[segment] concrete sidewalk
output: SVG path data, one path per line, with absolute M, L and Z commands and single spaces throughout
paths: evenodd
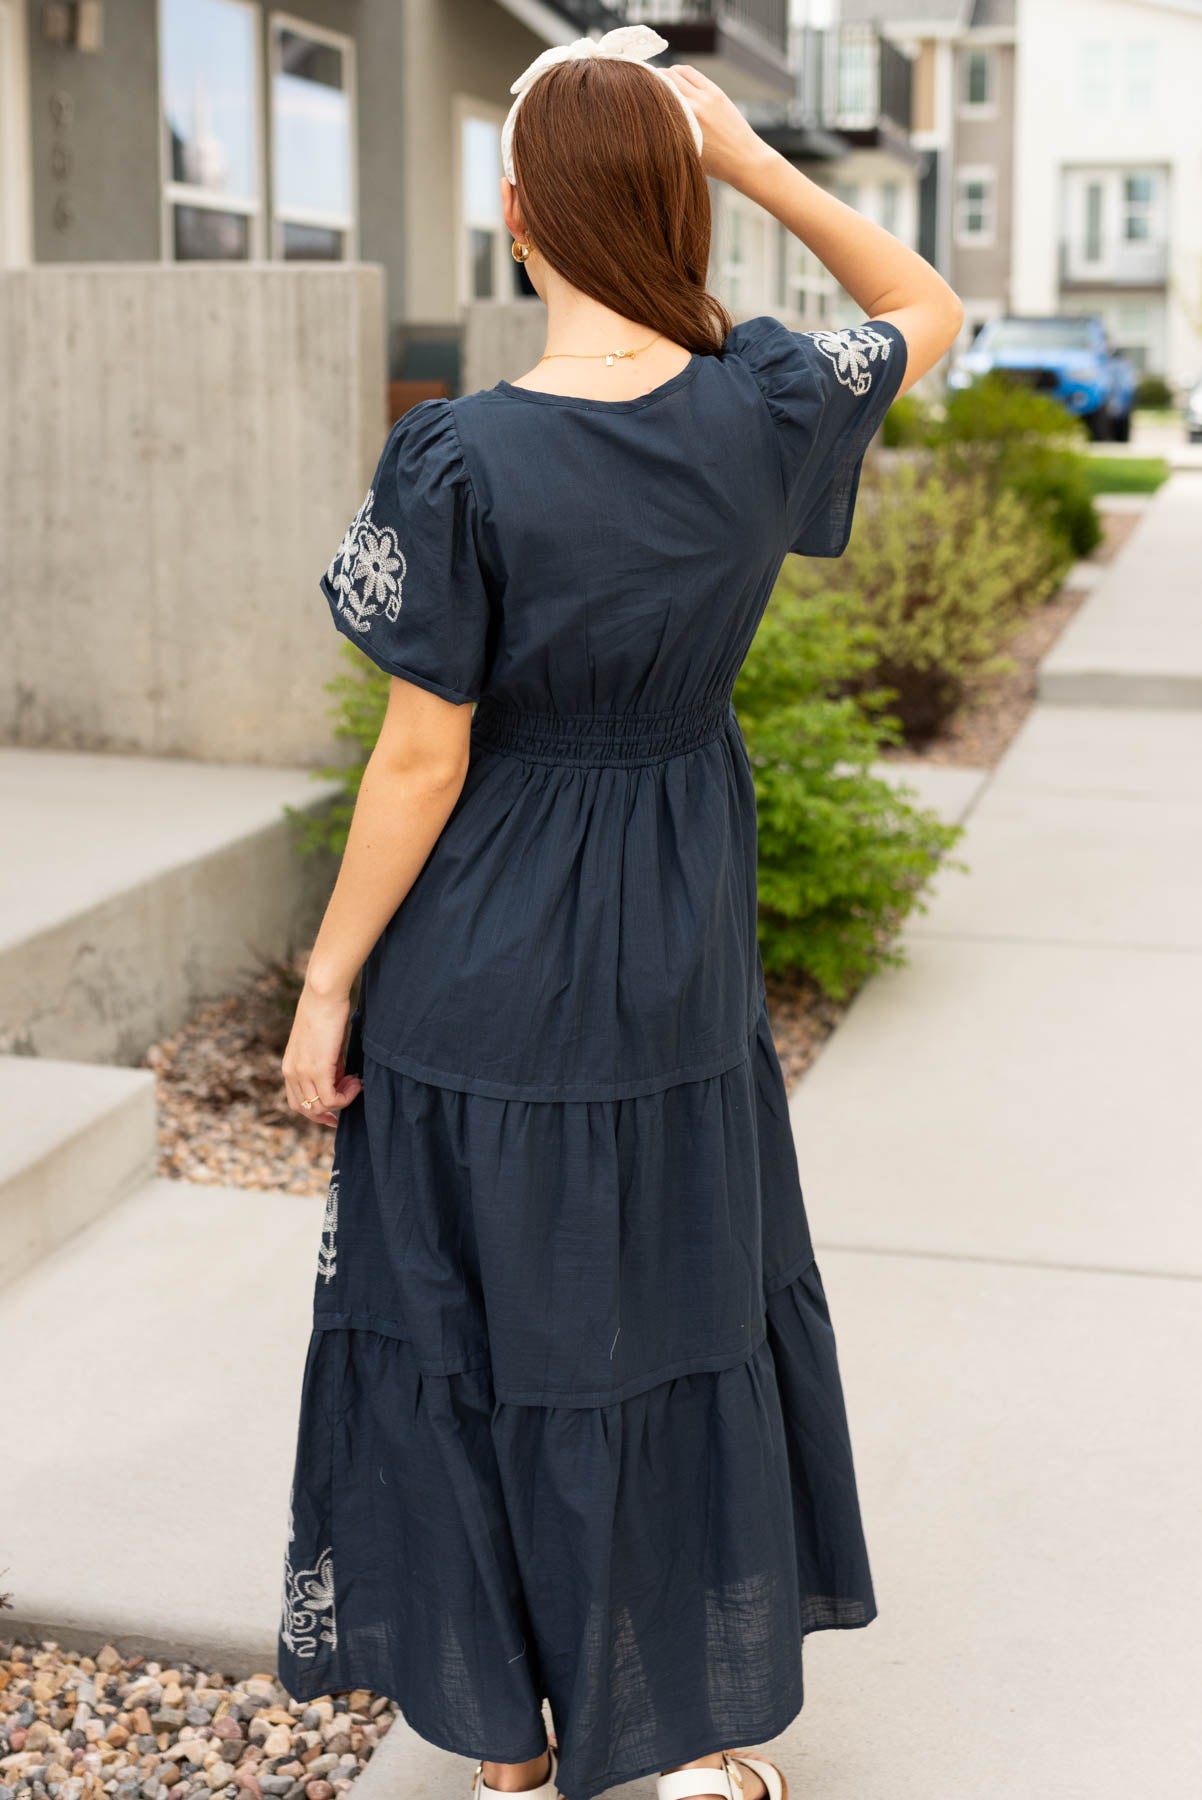
M 806 1710 L 778 1748 L 798 1792 L 838 1800 L 1003 1800 L 1030 1795 L 1111 1800 L 1202 1792 L 1202 1738 L 1195 1727 L 1202 1651 L 1193 1620 L 1202 1591 L 1197 1375 L 1202 1363 L 1202 1137 L 1197 1040 L 1202 1007 L 1202 711 L 1135 709 L 1120 680 L 1118 709 L 1039 703 L 977 801 L 958 851 L 972 872 L 942 874 L 930 910 L 906 929 L 911 964 L 871 981 L 796 1093 L 792 1106 L 806 1198 L 839 1339 L 881 1613 L 868 1632 L 808 1641 Z M 1158 499 L 1074 627 L 1079 645 L 1107 640 L 1118 678 L 1125 644 L 1142 682 L 1149 620 L 1167 653 L 1202 554 L 1202 510 L 1174 484 Z M 1143 692 L 1181 698 L 1169 683 Z

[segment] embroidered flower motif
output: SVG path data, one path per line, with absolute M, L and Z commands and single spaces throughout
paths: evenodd
M 318 1255 L 318 1275 L 328 1283 L 333 1279 L 336 1272 L 336 1235 L 337 1231 L 339 1186 L 337 1179 L 339 1172 L 336 1167 L 332 1172 L 323 1218 L 321 1242 Z
M 372 516 L 375 494 L 373 487 L 367 495 L 343 537 L 327 571 L 327 579 L 337 595 L 338 610 L 347 615 L 355 630 L 364 634 L 371 628 L 371 619 L 381 613 L 391 622 L 397 618 L 402 602 L 402 584 L 408 566 L 393 528 L 378 524 Z
M 886 335 L 867 326 L 857 326 L 838 331 L 821 330 L 808 333 L 818 348 L 833 362 L 837 379 L 859 397 L 869 393 L 876 371 L 874 365 L 888 360 L 892 344 Z
M 334 1581 L 331 1546 L 321 1552 L 315 1568 L 295 1571 L 292 1564 L 291 1547 L 295 1538 L 293 1502 L 294 1490 L 289 1499 L 288 1518 L 288 1549 L 285 1554 L 283 1587 L 281 1601 L 280 1637 L 288 1650 L 298 1657 L 312 1658 L 323 1643 L 333 1650 L 337 1645 Z

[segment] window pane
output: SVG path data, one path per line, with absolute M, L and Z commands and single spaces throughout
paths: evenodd
M 468 117 L 463 120 L 462 139 L 463 198 L 464 218 L 469 225 L 500 228 L 501 223 L 499 180 L 501 173 L 499 128 L 493 121 L 479 117 Z
M 259 185 L 255 91 L 255 12 L 230 0 L 162 0 L 161 75 L 164 111 L 170 136 L 172 179 L 251 203 L 257 201 Z
M 471 228 L 468 233 L 469 263 L 469 289 L 472 299 L 491 299 L 494 295 L 494 257 L 495 235 L 491 230 Z
M 1088 261 L 1100 261 L 1102 256 L 1103 206 L 1103 186 L 1097 182 L 1091 182 L 1086 189 L 1085 256 Z
M 335 228 L 331 228 L 285 223 L 282 229 L 282 255 L 285 260 L 316 260 L 333 262 L 344 260 L 346 255 L 346 235 Z
M 251 220 L 246 214 L 225 213 L 207 208 L 176 205 L 173 209 L 174 258 L 178 261 L 203 260 L 245 260 L 249 259 Z
M 1125 183 L 1126 200 L 1130 204 L 1149 204 L 1153 197 L 1153 180 L 1150 174 L 1127 175 Z
M 987 104 L 989 97 L 989 57 L 984 51 L 971 52 L 967 60 L 967 85 L 966 98 L 970 104 L 979 105 Z
M 274 209 L 277 213 L 317 214 L 349 220 L 352 209 L 350 100 L 345 88 L 344 58 L 339 47 L 315 41 L 291 29 L 278 32 L 277 51 L 279 62 L 272 79 Z

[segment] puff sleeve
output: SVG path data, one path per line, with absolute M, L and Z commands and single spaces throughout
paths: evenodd
M 457 704 L 477 700 L 486 676 L 490 617 L 489 597 L 477 550 L 476 504 L 449 400 L 430 399 L 409 410 L 389 432 L 371 486 L 320 581 L 336 627 L 382 669 Z
M 908 349 L 905 337 L 895 324 L 876 318 L 846 329 L 794 332 L 767 314 L 734 328 L 735 350 L 747 361 L 777 426 L 785 496 L 788 549 L 798 554 L 836 558 L 847 548 L 865 453 L 905 377 Z

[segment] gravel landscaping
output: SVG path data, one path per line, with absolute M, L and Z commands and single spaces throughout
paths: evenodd
M 153 1046 L 144 1061 L 155 1071 L 159 1120 L 159 1174 L 198 1182 L 319 1195 L 326 1191 L 333 1133 L 298 1120 L 285 1106 L 279 1067 L 306 961 L 303 954 L 293 964 L 268 967 L 242 991 L 205 1006 L 177 1033 Z M 884 748 L 881 760 L 982 768 L 995 766 L 1035 703 L 1037 667 L 1089 592 L 1070 577 L 1062 591 L 1030 617 L 1006 648 L 1016 668 L 981 683 L 939 736 L 924 747 Z M 787 1086 L 793 1086 L 813 1062 L 851 1003 L 831 1001 L 812 981 L 769 979 L 769 1010 Z M 1139 511 L 1102 509 L 1105 538 L 1089 562 L 1104 565 L 1112 560 L 1140 517 Z
M 116 1800 L 276 1800 L 337 1800 L 348 1791 L 397 1715 L 393 1702 L 362 1690 L 305 1703 L 291 1701 L 273 1675 L 257 1674 L 238 1680 L 182 1662 L 167 1667 L 141 1655 L 124 1657 L 109 1643 L 92 1656 L 62 1650 L 53 1640 L 35 1644 L 0 1642 L 0 1800 L 79 1800 L 88 1795 L 116 1796 Z

